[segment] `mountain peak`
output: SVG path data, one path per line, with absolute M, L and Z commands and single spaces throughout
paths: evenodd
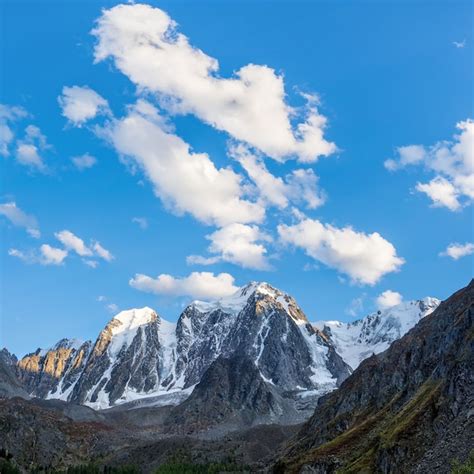
M 236 314 L 242 310 L 248 302 L 252 296 L 256 295 L 260 297 L 264 296 L 268 296 L 274 299 L 290 299 L 290 297 L 283 292 L 277 289 L 268 283 L 264 282 L 251 281 L 238 289 L 235 293 L 229 296 L 223 297 L 213 301 L 206 301 L 195 300 L 189 305 L 201 312 L 209 312 L 218 309 Z
M 115 335 L 125 331 L 135 330 L 139 327 L 150 323 L 157 320 L 157 313 L 152 309 L 148 307 L 141 308 L 136 308 L 122 311 L 113 317 L 109 324 L 112 324 L 112 334 Z

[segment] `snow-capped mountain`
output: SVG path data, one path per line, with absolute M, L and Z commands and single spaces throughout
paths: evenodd
M 430 297 L 420 300 L 405 302 L 385 310 L 376 312 L 351 323 L 344 323 L 337 321 L 329 321 L 314 323 L 333 343 L 337 352 L 352 369 L 356 369 L 360 362 L 373 354 L 377 354 L 386 350 L 393 341 L 400 338 L 418 323 L 420 319 L 434 311 L 440 305 L 440 300 Z
M 234 295 L 211 302 L 195 301 L 186 307 L 176 323 L 167 322 L 150 308 L 134 309 L 118 313 L 102 330 L 95 343 L 63 340 L 48 350 L 38 350 L 20 360 L 18 364 L 20 378 L 32 395 L 44 398 L 57 398 L 101 409 L 133 401 L 146 399 L 153 404 L 177 404 L 187 398 L 209 369 L 216 370 L 215 361 L 238 356 L 253 364 L 263 384 L 267 384 L 273 393 L 295 400 L 314 399 L 336 388 L 347 377 L 362 358 L 385 349 L 395 339 L 401 336 L 423 316 L 436 307 L 438 300 L 430 299 L 406 304 L 350 324 L 330 322 L 318 326 L 311 324 L 294 299 L 266 283 L 253 282 L 239 289 Z

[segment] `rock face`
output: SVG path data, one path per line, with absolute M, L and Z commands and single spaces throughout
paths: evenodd
M 442 303 L 432 314 L 421 319 L 416 326 L 384 352 L 366 359 L 349 378 L 344 381 L 339 389 L 321 398 L 313 415 L 288 447 L 278 463 L 274 467 L 274 472 L 378 472 L 382 473 L 401 472 L 449 472 L 452 459 L 465 460 L 473 447 L 474 429 L 474 280 L 467 286 Z
M 18 379 L 16 373 L 16 368 L 17 358 L 7 350 L 5 348 L 0 351 L 0 398 L 8 398 L 15 397 L 30 398 L 21 383 Z
M 62 339 L 57 344 L 47 351 L 38 349 L 33 353 L 27 355 L 18 362 L 18 371 L 21 382 L 31 395 L 41 398 L 46 398 L 50 397 L 59 398 L 67 397 L 71 388 L 77 380 L 81 373 L 90 351 L 90 342 L 83 343 L 77 340 Z
M 170 415 L 165 421 L 166 431 L 170 433 L 186 434 L 206 430 L 218 425 L 222 429 L 246 427 L 252 426 L 256 422 L 265 422 L 269 423 L 276 420 L 281 420 L 284 413 L 294 412 L 289 401 L 285 401 L 273 385 L 266 383 L 252 360 L 244 356 L 235 355 L 231 358 L 218 357 L 208 368 L 188 399 L 173 409 Z
M 177 404 L 201 381 L 205 373 L 218 358 L 231 359 L 237 354 L 250 360 L 259 377 L 279 392 L 291 392 L 294 399 L 298 394 L 317 397 L 333 389 L 351 373 L 350 368 L 337 353 L 331 341 L 320 331 L 312 326 L 293 298 L 265 283 L 252 283 L 240 289 L 234 296 L 209 303 L 195 301 L 184 310 L 176 324 L 165 321 L 149 308 L 121 312 L 108 323 L 93 345 L 89 342 L 81 344 L 63 340 L 48 351 L 38 350 L 22 359 L 18 364 L 22 380 L 31 394 L 45 398 L 57 398 L 98 408 L 104 408 L 146 397 L 166 397 L 169 404 L 171 394 L 175 395 Z

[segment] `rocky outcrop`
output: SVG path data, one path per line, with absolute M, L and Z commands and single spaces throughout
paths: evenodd
M 16 357 L 4 348 L 5 349 L 0 350 L 0 398 L 9 398 L 16 397 L 29 398 L 28 394 L 17 377 L 15 364 L 17 360 Z
M 22 383 L 31 395 L 36 397 L 45 398 L 66 392 L 77 379 L 81 373 L 89 353 L 90 342 L 83 343 L 76 340 L 61 339 L 55 346 L 47 350 L 38 349 L 33 353 L 27 355 L 20 360 L 17 365 L 19 377 Z
M 252 426 L 257 420 L 261 422 L 265 420 L 269 422 L 280 418 L 283 412 L 284 402 L 275 387 L 265 382 L 252 360 L 244 356 L 235 356 L 228 359 L 221 356 L 212 363 L 199 382 L 188 399 L 173 409 L 170 415 L 165 422 L 167 432 L 186 434 L 198 431 L 206 431 L 213 427 L 219 425 L 221 429 L 226 425 L 234 429 Z
M 288 447 L 274 468 L 274 472 L 378 472 L 382 473 L 401 472 L 449 472 L 452 459 L 465 459 L 471 450 L 474 437 L 474 316 L 474 281 L 440 305 L 431 315 L 425 317 L 407 334 L 392 344 L 388 350 L 363 361 L 359 367 L 336 391 L 321 398 L 313 415 Z

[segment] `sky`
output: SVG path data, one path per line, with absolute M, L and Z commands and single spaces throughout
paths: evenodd
M 1 256 L 0 344 L 19 355 L 49 346 L 65 336 L 92 340 L 116 312 L 128 308 L 150 306 L 166 319 L 174 322 L 190 300 L 223 298 L 250 281 L 266 281 L 294 296 L 310 320 L 351 320 L 400 302 L 430 296 L 442 299 L 468 283 L 473 274 L 474 124 L 473 98 L 473 2 L 277 1 L 151 1 L 145 4 L 90 1 L 5 0 L 1 3 L 0 128 L 0 208 Z

